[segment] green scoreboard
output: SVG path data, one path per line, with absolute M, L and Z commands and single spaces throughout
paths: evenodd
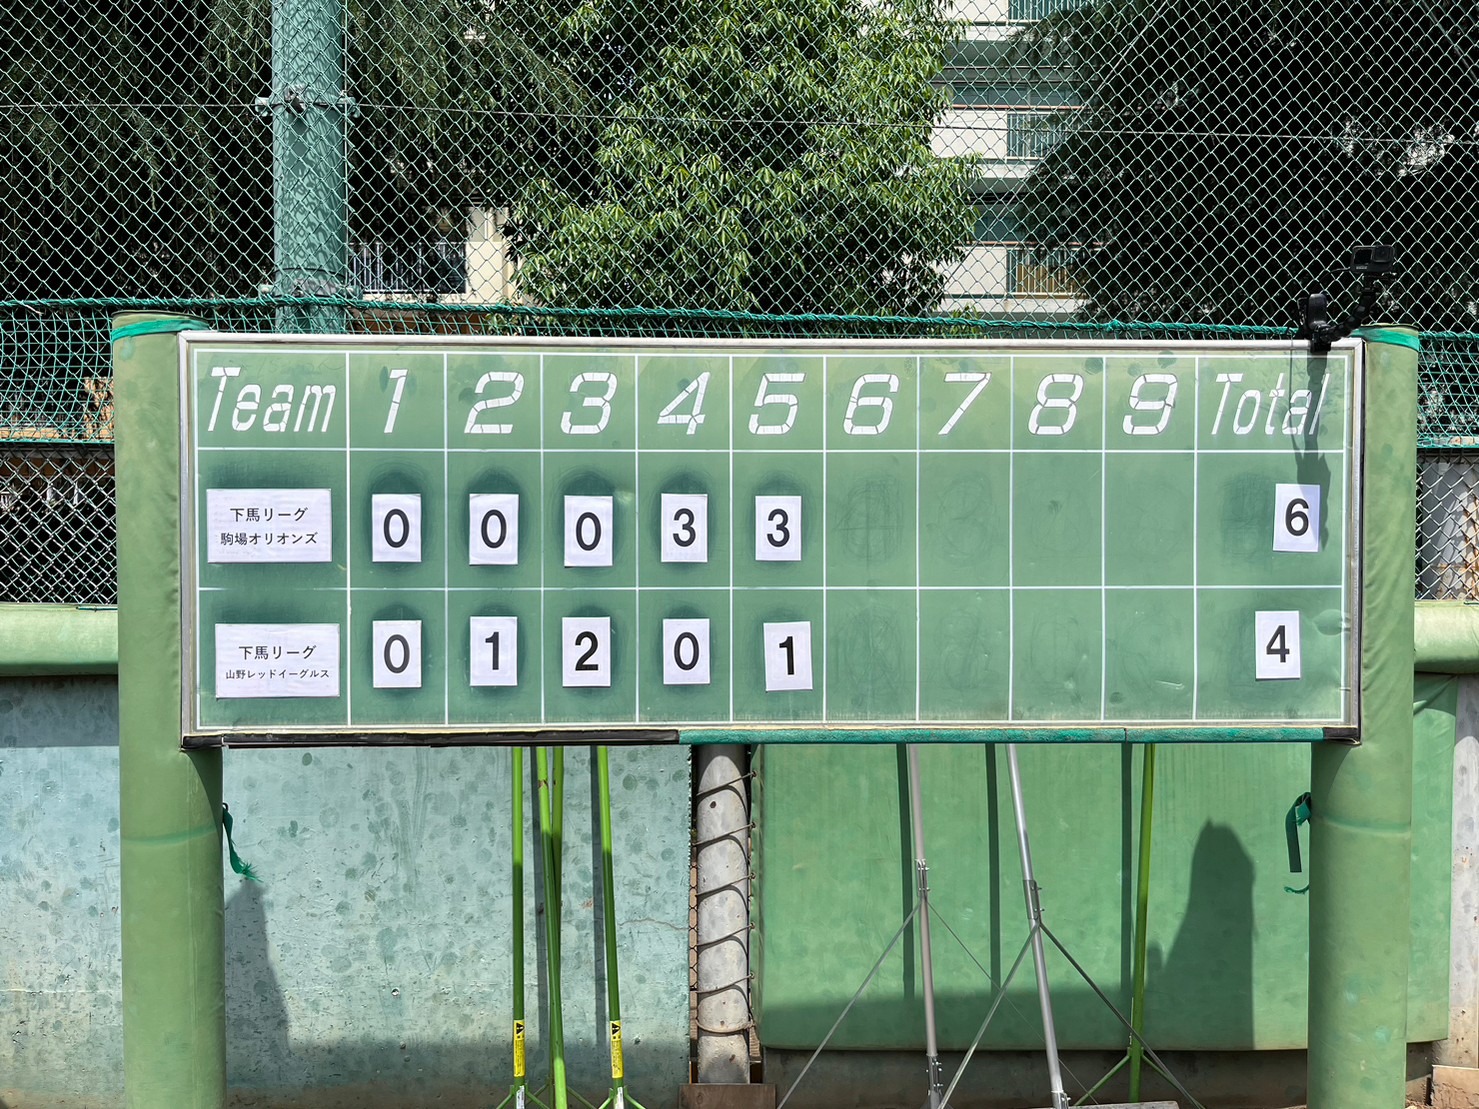
M 1354 729 L 1358 707 L 1362 343 L 1349 341 L 1320 357 L 1293 343 L 1117 343 L 1062 341 L 658 341 L 256 336 L 181 336 L 184 733 L 198 739 L 320 741 L 327 736 L 622 735 L 710 740 L 1145 738 L 1317 738 Z

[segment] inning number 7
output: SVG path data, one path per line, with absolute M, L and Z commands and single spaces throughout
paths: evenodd
M 946 373 L 945 382 L 955 384 L 975 384 L 972 389 L 937 434 L 943 436 L 949 433 L 989 383 L 991 376 L 990 372 L 970 371 Z

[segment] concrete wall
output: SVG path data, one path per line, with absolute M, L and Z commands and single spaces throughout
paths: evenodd
M 338 749 L 227 752 L 224 795 L 236 820 L 237 849 L 265 880 L 259 885 L 226 875 L 228 1058 L 232 1105 L 260 1107 L 493 1106 L 510 1082 L 510 752 L 498 748 Z M 119 1005 L 117 708 L 114 678 L 0 679 L 0 1108 L 101 1109 L 121 1104 L 122 1047 Z M 648 1106 L 672 1104 L 688 1072 L 689 768 L 686 748 L 614 749 L 611 764 L 626 1066 L 630 1089 Z M 599 857 L 592 851 L 592 785 L 586 751 L 567 753 L 563 940 L 564 1018 L 572 1085 L 599 1103 L 610 1080 L 604 1027 L 605 970 L 597 916 Z M 535 947 L 543 922 L 533 838 L 526 843 L 527 1004 L 533 1077 L 547 1073 L 541 1041 L 543 980 Z M 535 812 L 526 782 L 526 814 Z

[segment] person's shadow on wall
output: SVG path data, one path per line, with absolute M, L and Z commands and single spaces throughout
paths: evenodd
M 1201 830 L 1193 855 L 1186 913 L 1167 956 L 1153 943 L 1148 951 L 1147 1038 L 1152 1045 L 1183 1038 L 1161 1021 L 1179 1022 L 1176 1014 L 1191 1015 L 1190 1023 L 1203 1037 L 1211 1035 L 1220 1049 L 1252 1048 L 1253 1044 L 1253 903 L 1254 863 L 1232 828 L 1208 822 Z M 1215 1029 L 1207 1020 L 1215 1014 Z
M 254 1084 L 277 1085 L 293 1081 L 287 1072 L 295 1069 L 289 1036 L 288 1015 L 282 992 L 269 956 L 264 885 L 253 881 L 241 881 L 230 895 L 225 906 L 227 1061 L 228 1077 L 250 1074 Z M 263 1064 L 272 1059 L 277 1075 L 262 1075 Z

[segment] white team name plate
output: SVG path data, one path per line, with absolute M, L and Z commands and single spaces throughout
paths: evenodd
M 316 563 L 332 561 L 331 491 L 327 489 L 208 489 L 206 520 L 208 563 Z
M 218 698 L 263 698 L 278 697 L 337 698 L 340 694 L 340 626 L 336 624 L 216 624 L 215 629 L 215 693 Z

